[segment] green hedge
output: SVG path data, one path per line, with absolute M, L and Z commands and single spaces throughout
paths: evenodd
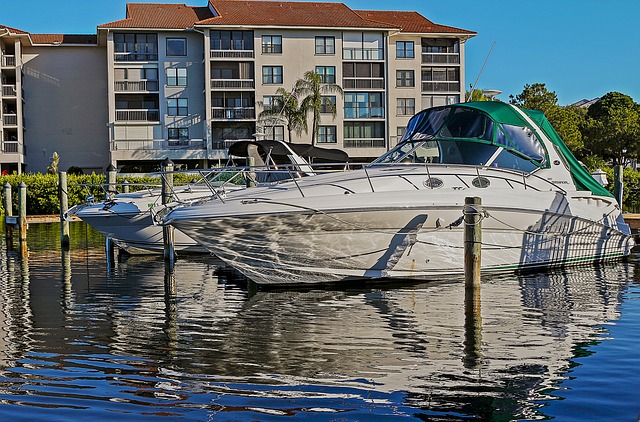
M 12 194 L 13 216 L 18 214 L 18 186 L 23 181 L 27 187 L 27 215 L 35 215 L 58 214 L 60 209 L 58 193 L 58 182 L 59 178 L 57 174 L 28 173 L 19 175 L 6 175 L 0 176 L 0 183 L 3 187 L 8 182 L 12 188 Z M 92 195 L 98 201 L 103 199 L 105 191 L 103 187 L 106 182 L 106 175 L 81 175 L 67 174 L 68 198 L 69 207 L 78 204 L 84 203 L 88 195 Z M 130 192 L 161 185 L 161 177 L 135 177 L 127 176 L 126 180 L 131 184 Z M 195 176 L 176 173 L 174 177 L 174 184 L 177 185 L 189 183 Z M 117 191 L 122 191 L 121 184 L 125 181 L 125 177 L 117 176 Z M 3 199 L 0 207 L 4 214 L 4 188 L 1 195 Z

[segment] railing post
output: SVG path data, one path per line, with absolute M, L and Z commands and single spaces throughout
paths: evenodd
M 116 181 L 117 171 L 116 167 L 111 163 L 106 169 L 107 175 L 107 183 L 105 196 L 105 200 L 109 200 L 113 198 L 117 192 L 116 187 Z
M 162 172 L 162 204 L 166 205 L 173 201 L 173 179 L 174 163 L 168 158 L 162 162 L 161 170 Z M 174 233 L 174 229 L 173 226 L 163 224 L 163 242 L 164 260 L 169 263 L 172 267 L 175 260 Z
M 26 211 L 27 205 L 27 187 L 25 183 L 21 182 L 18 187 L 19 189 L 18 201 L 19 203 L 19 222 L 18 220 L 19 228 L 19 238 L 21 242 L 26 242 L 27 238 L 27 221 L 26 217 L 27 213 Z
M 62 248 L 69 248 L 69 222 L 66 217 L 68 210 L 68 194 L 67 173 L 63 171 L 59 171 L 59 189 L 60 215 L 60 240 Z
M 10 182 L 5 182 L 4 187 L 4 199 L 5 221 L 5 234 L 8 241 L 13 239 L 13 228 L 15 223 L 13 217 L 12 212 L 12 188 Z

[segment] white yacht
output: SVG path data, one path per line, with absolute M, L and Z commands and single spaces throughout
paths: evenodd
M 266 187 L 229 193 L 223 201 L 211 201 L 173 209 L 164 220 L 200 243 L 221 259 L 259 284 L 323 283 L 354 279 L 429 279 L 463 272 L 463 208 L 466 197 L 480 197 L 482 202 L 482 271 L 501 272 L 543 267 L 571 265 L 622 258 L 630 253 L 633 242 L 629 229 L 613 196 L 594 179 L 571 153 L 541 112 L 526 110 L 502 102 L 472 102 L 427 109 L 412 117 L 400 144 L 362 170 L 313 176 Z

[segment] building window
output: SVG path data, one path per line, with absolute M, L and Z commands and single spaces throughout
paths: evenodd
M 188 99 L 168 99 L 168 116 L 188 116 Z
M 414 76 L 414 70 L 396 70 L 396 87 L 415 87 Z
M 166 56 L 187 56 L 187 43 L 186 38 L 166 38 Z
M 320 55 L 331 55 L 335 54 L 335 37 L 331 37 L 317 36 L 315 39 L 315 54 Z
M 426 67 L 422 69 L 422 91 L 431 92 L 447 92 L 453 91 L 455 92 L 460 90 L 459 75 L 459 68 L 455 67 Z
M 166 70 L 167 82 L 167 86 L 187 86 L 187 68 L 168 68 Z
M 319 126 L 318 137 L 318 143 L 337 143 L 337 139 L 336 135 L 337 131 L 337 126 Z
M 381 89 L 385 88 L 384 67 L 384 63 L 364 63 L 358 62 L 356 63 L 351 62 L 347 63 L 343 63 L 342 69 L 343 75 L 343 81 L 342 85 L 344 89 Z
M 315 72 L 321 76 L 321 83 L 335 83 L 336 79 L 335 74 L 335 67 L 333 66 L 316 66 L 315 71 Z
M 410 41 L 396 41 L 396 58 L 415 58 L 414 47 L 414 42 Z
M 156 34 L 134 33 L 116 33 L 114 36 L 114 43 L 115 61 L 158 61 L 158 46 Z
M 357 93 L 344 93 L 344 117 L 348 119 L 375 118 L 384 118 L 383 96 L 382 93 L 376 92 L 369 93 L 365 92 L 361 92 Z
M 268 126 L 264 127 L 264 129 L 265 139 L 270 140 L 275 140 L 284 141 L 284 126 L 280 125 L 278 126 Z
M 254 46 L 253 31 L 242 31 L 238 30 L 234 31 L 222 30 L 212 30 L 210 33 L 210 48 L 213 50 L 236 50 L 253 51 Z
M 282 97 L 278 96 L 264 96 L 263 99 L 263 110 L 277 110 L 278 108 L 278 104 L 282 104 Z
M 400 126 L 396 128 L 397 140 L 398 143 L 402 138 L 406 132 L 406 126 Z
M 344 135 L 343 146 L 346 148 L 374 148 L 385 147 L 385 135 L 384 122 L 344 122 Z
M 321 98 L 320 111 L 322 113 L 335 113 L 336 109 L 336 96 L 322 96 Z
M 283 66 L 263 66 L 262 71 L 262 78 L 263 84 L 283 84 Z
M 168 140 L 169 146 L 183 146 L 188 144 L 189 138 L 189 128 L 168 128 Z
M 262 53 L 282 53 L 282 36 L 276 35 L 262 35 Z
M 411 116 L 415 114 L 415 98 L 397 98 L 397 116 Z

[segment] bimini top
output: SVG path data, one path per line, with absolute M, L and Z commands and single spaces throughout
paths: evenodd
M 432 108 L 421 111 L 410 119 L 405 133 L 398 146 L 378 159 L 373 163 L 403 162 L 408 161 L 447 164 L 459 164 L 505 168 L 528 173 L 541 168 L 550 168 L 550 162 L 543 138 L 549 139 L 569 170 L 577 190 L 586 190 L 602 196 L 612 196 L 605 188 L 600 185 L 578 161 L 561 139 L 542 112 L 517 108 L 510 104 L 494 101 L 464 103 Z

